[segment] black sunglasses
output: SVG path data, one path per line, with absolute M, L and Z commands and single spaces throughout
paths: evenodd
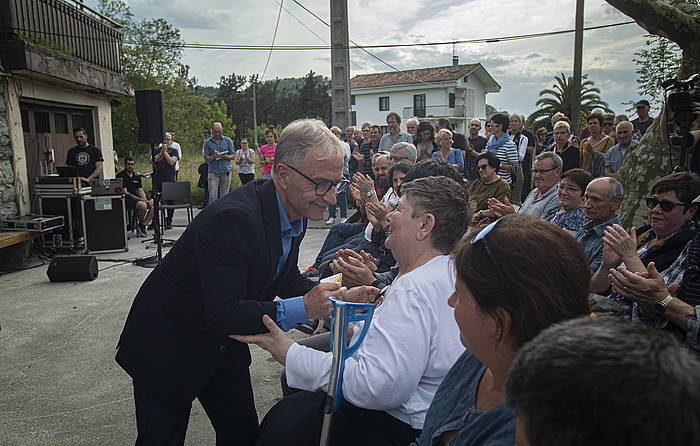
M 312 179 L 294 167 L 290 165 L 284 164 L 288 167 L 299 174 L 307 180 L 315 185 L 315 191 L 316 195 L 321 196 L 325 195 L 332 188 L 336 187 L 336 194 L 341 193 L 350 182 L 344 178 L 337 183 L 326 180 L 318 182 Z
M 677 206 L 681 206 L 688 207 L 689 205 L 685 203 L 677 203 L 665 200 L 661 201 L 653 197 L 650 197 L 645 199 L 646 205 L 649 209 L 654 209 L 658 204 L 663 212 L 670 212 L 673 208 Z

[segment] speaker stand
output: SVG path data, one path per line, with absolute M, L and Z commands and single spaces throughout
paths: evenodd
M 163 241 L 160 226 L 160 199 L 161 195 L 160 191 L 153 187 L 153 197 L 154 214 L 152 222 L 154 230 L 154 238 L 142 241 L 142 243 L 149 242 L 154 242 L 156 246 L 156 254 L 133 263 L 138 266 L 154 268 L 162 261 L 162 253 Z M 153 159 L 153 153 L 156 146 L 154 143 L 151 148 L 150 160 L 151 159 L 153 175 L 152 176 L 152 182 L 157 178 L 156 165 Z

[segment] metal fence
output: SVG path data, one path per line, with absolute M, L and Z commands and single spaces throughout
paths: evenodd
M 80 2 L 73 0 L 0 0 L 0 44 L 18 40 L 30 42 L 80 59 L 121 74 L 121 64 L 120 60 L 122 35 L 119 29 L 120 25 Z

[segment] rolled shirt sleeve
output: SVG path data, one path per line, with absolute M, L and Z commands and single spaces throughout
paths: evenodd
M 302 296 L 276 301 L 277 309 L 276 323 L 282 330 L 287 331 L 306 321 L 307 317 L 304 304 L 303 296 Z

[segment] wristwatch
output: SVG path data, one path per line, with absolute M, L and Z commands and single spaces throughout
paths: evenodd
M 666 312 L 667 308 L 667 307 L 670 302 L 674 297 L 671 295 L 667 295 L 665 298 L 655 304 L 654 307 L 657 312 L 662 313 Z
M 368 198 L 376 194 L 376 191 L 374 189 L 370 189 L 367 193 L 367 196 Z

